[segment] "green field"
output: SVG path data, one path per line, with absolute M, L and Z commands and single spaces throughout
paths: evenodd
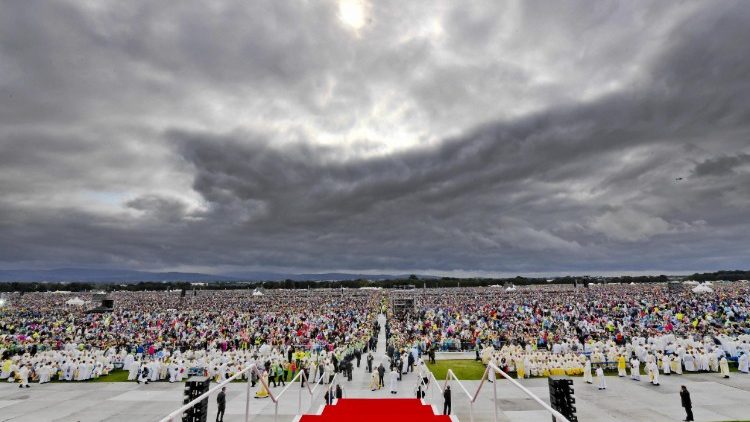
M 87 382 L 123 382 L 127 381 L 128 371 L 122 370 L 112 370 L 108 375 L 93 379 L 92 379 Z
M 446 376 L 448 369 L 452 369 L 457 378 L 461 380 L 480 380 L 486 368 L 480 361 L 470 360 L 439 360 L 434 364 L 427 363 L 428 367 L 438 380 L 444 380 Z
M 464 360 L 439 360 L 434 364 L 427 364 L 428 367 L 438 380 L 444 380 L 448 369 L 452 369 L 455 375 L 461 380 L 480 380 L 486 368 L 480 361 L 466 359 Z M 608 369 L 604 371 L 606 376 L 617 376 L 618 372 L 616 369 Z M 729 367 L 731 372 L 738 372 L 736 363 L 730 362 Z M 644 364 L 641 368 L 641 375 L 648 375 Z M 509 375 L 515 378 L 516 376 L 515 372 L 510 372 Z M 575 377 L 583 375 L 575 375 Z

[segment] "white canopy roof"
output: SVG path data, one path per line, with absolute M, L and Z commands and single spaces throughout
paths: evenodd
M 707 285 L 705 284 L 700 284 L 691 290 L 695 293 L 712 293 L 713 289 Z
M 262 296 L 265 295 L 261 292 L 257 290 L 255 290 L 252 294 L 252 296 Z
M 65 302 L 67 306 L 68 305 L 77 306 L 81 306 L 85 304 L 85 301 L 84 301 L 78 297 L 76 297 L 74 298 L 69 300 Z

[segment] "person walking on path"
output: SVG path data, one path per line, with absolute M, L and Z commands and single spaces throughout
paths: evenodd
M 692 404 L 689 391 L 687 390 L 686 386 L 682 385 L 680 393 L 682 407 L 686 410 L 686 416 L 685 421 L 692 421 L 694 420 L 692 412 Z
M 379 379 L 378 383 L 378 387 L 380 388 L 384 387 L 384 382 L 385 368 L 382 363 L 381 363 L 377 369 Z
M 444 398 L 444 405 L 443 414 L 446 415 L 450 415 L 451 409 L 451 393 L 450 386 L 446 386 L 446 388 L 443 394 Z
M 216 418 L 216 422 L 223 422 L 223 417 L 225 412 L 226 402 L 226 395 L 225 393 L 226 387 L 222 387 L 221 391 L 217 396 L 217 403 L 218 409 Z

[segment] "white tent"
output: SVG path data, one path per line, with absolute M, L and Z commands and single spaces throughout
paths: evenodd
M 488 287 L 495 288 L 500 288 L 501 286 L 497 284 L 493 284 L 495 285 L 491 285 Z
M 697 285 L 701 283 L 698 282 L 693 280 L 686 280 L 688 281 L 684 281 L 683 284 L 693 285 Z
M 505 289 L 507 291 L 514 291 L 516 290 L 515 286 L 510 286 Z
M 65 305 L 79 306 L 83 306 L 85 303 L 85 301 L 84 301 L 78 297 L 76 297 L 74 298 L 69 300 L 65 302 L 67 304 Z
M 701 284 L 692 289 L 692 292 L 697 293 L 710 293 L 714 292 L 712 288 L 705 284 Z
M 252 294 L 252 296 L 264 296 L 264 294 L 258 290 L 255 290 Z

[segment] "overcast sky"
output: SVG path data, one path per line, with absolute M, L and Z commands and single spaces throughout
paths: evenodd
M 44 268 L 86 266 L 156 270 L 230 271 L 247 269 L 304 272 L 340 271 L 457 274 L 673 272 L 750 268 L 750 1 L 446 1 L 360 0 L 260 1 L 0 1 L 0 268 Z

